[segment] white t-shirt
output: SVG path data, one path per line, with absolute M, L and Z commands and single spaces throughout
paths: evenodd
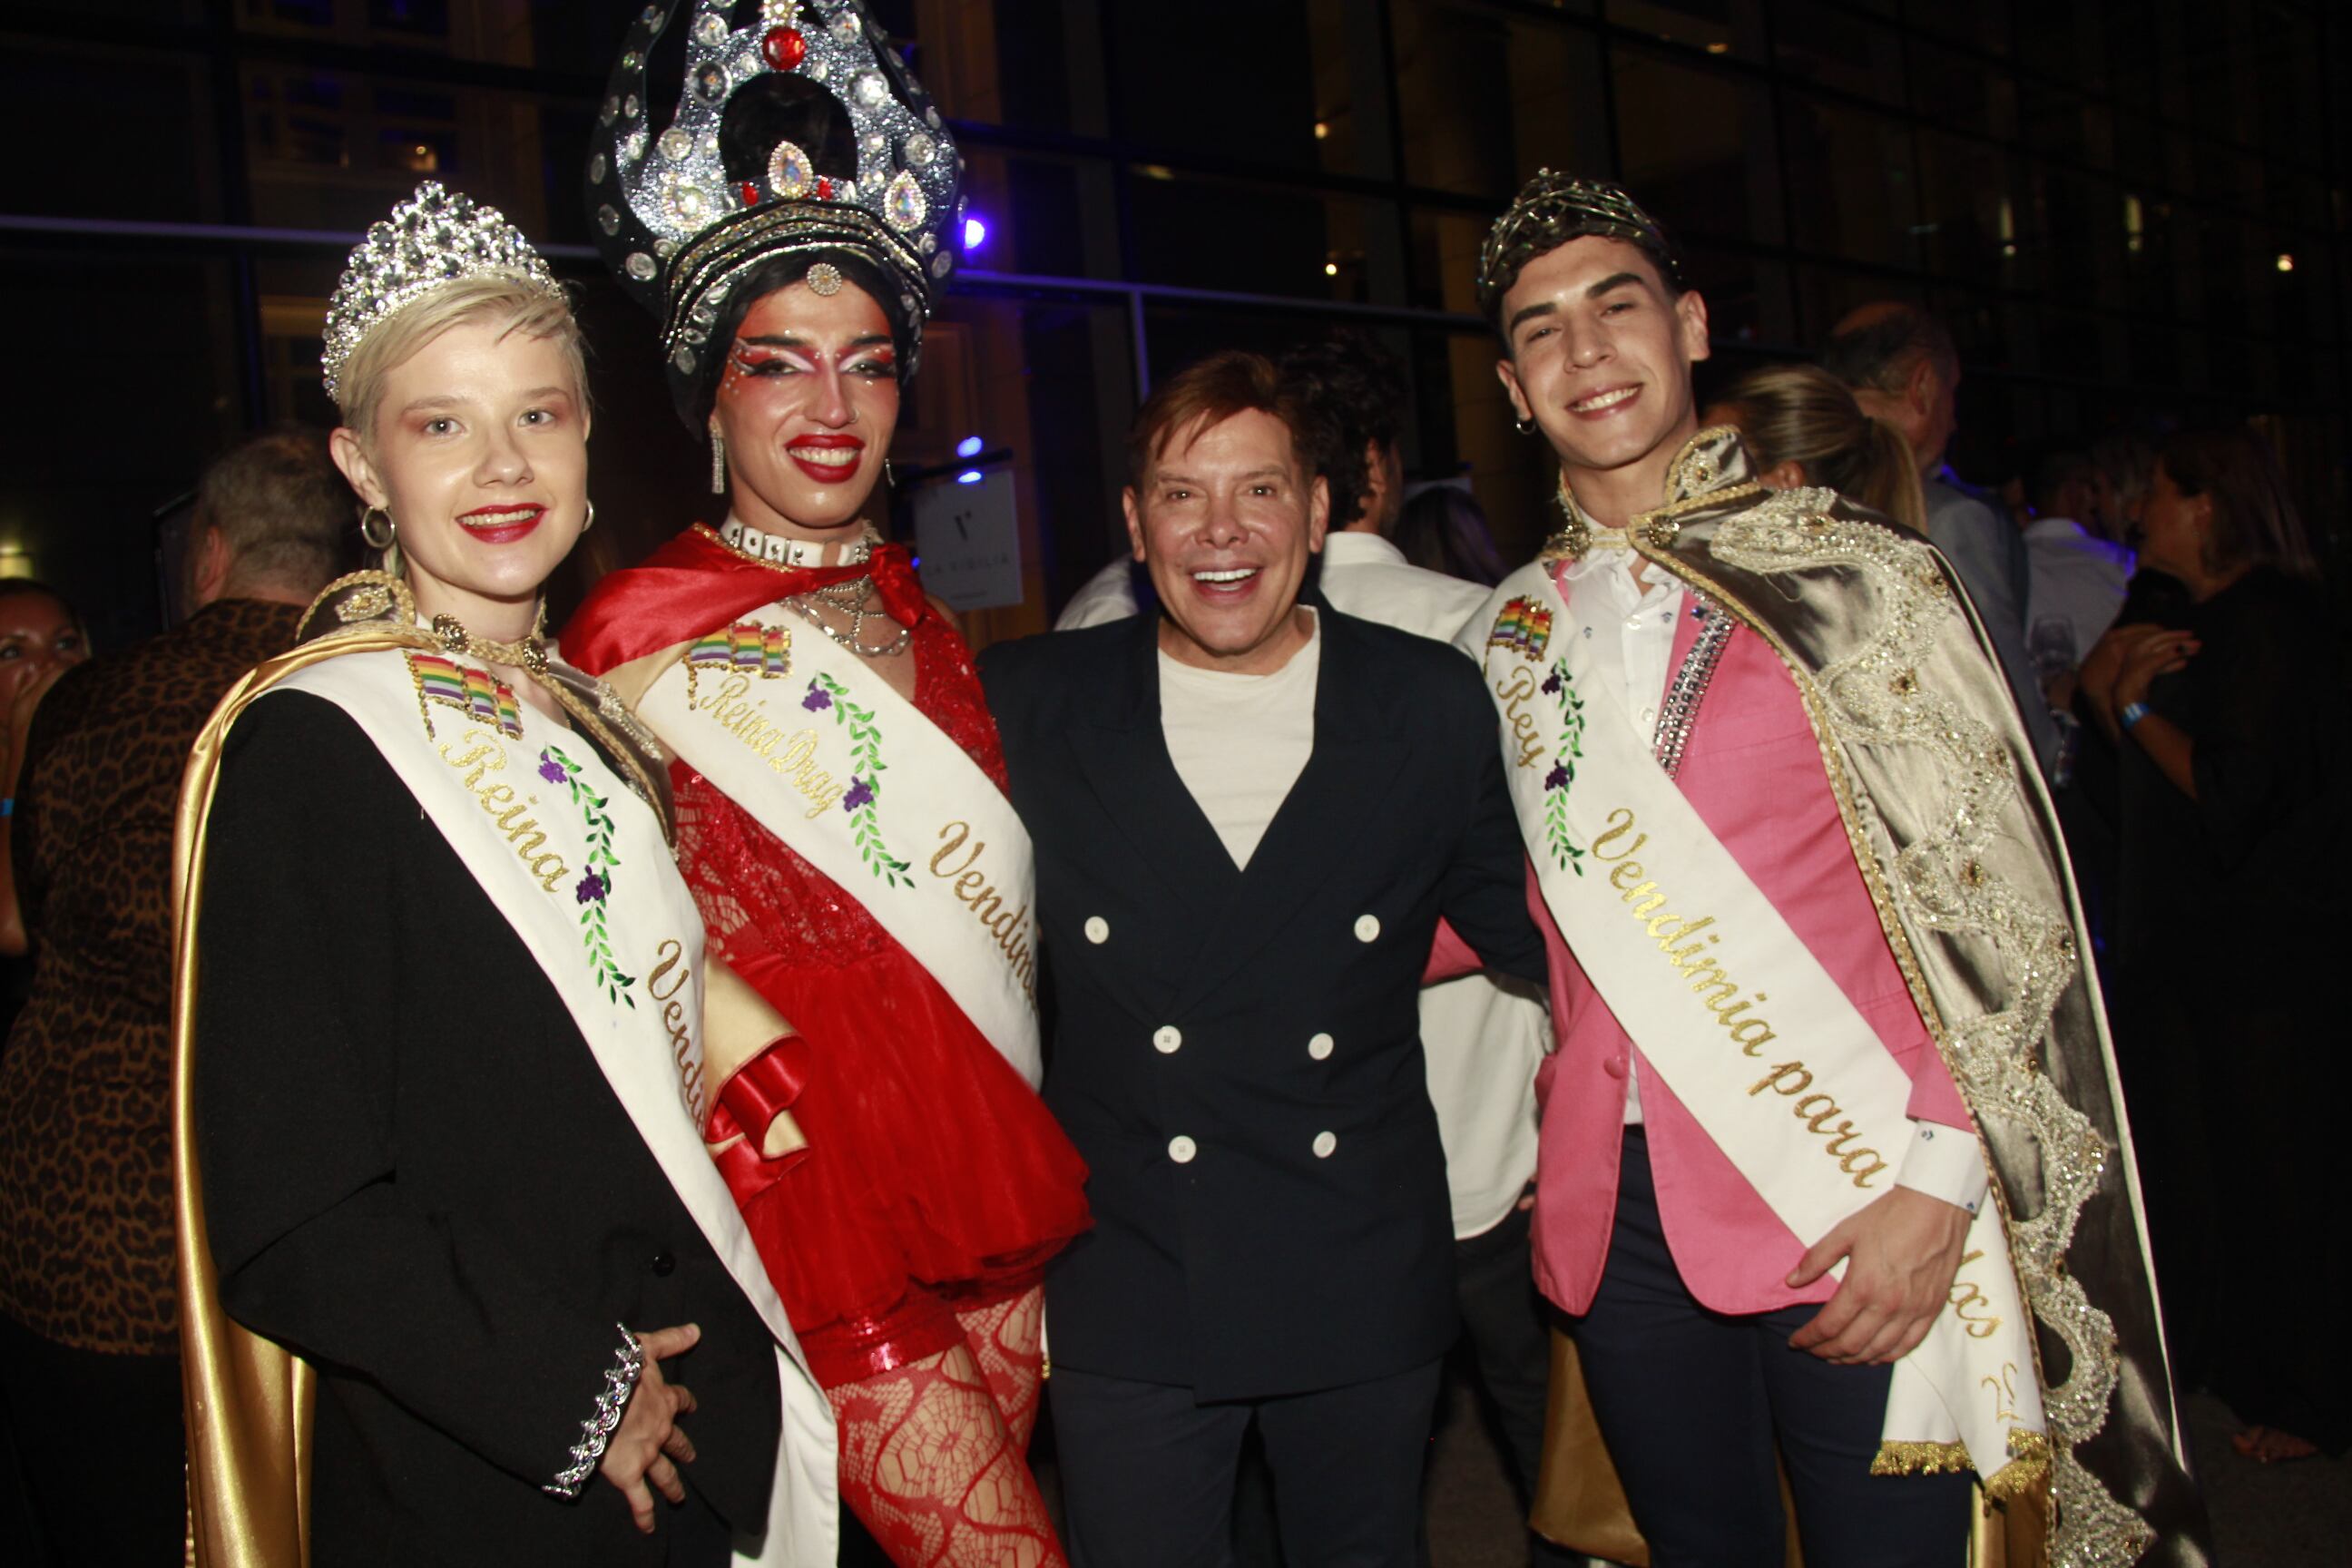
M 1309 759 L 1314 745 L 1314 710 L 1319 666 L 1321 626 L 1318 616 L 1310 638 L 1281 668 L 1268 675 L 1244 675 L 1199 668 L 1159 652 L 1163 733 L 1178 774 L 1217 833 L 1237 867 L 1244 868 Z

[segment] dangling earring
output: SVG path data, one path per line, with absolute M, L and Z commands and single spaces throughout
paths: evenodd
M 595 519 L 595 509 L 592 499 L 586 502 L 586 515 L 580 532 L 583 534 L 593 529 Z
M 709 427 L 711 455 L 710 490 L 713 495 L 724 494 L 727 490 L 725 442 L 723 436 L 714 419 Z
M 370 505 L 363 510 L 360 519 L 360 530 L 363 542 L 373 549 L 380 551 L 389 549 L 396 540 L 396 526 L 387 510 Z
M 895 489 L 896 486 L 895 472 L 890 459 L 886 457 L 884 464 L 886 486 Z

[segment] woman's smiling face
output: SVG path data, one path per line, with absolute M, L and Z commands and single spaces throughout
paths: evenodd
M 851 283 L 821 296 L 801 280 L 772 291 L 752 305 L 740 326 L 717 392 L 711 425 L 725 442 L 734 516 L 762 531 L 822 535 L 857 521 L 881 473 L 899 410 L 898 363 L 888 321 L 874 298 Z

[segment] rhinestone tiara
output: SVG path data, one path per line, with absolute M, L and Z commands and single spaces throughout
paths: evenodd
M 1538 171 L 1491 229 L 1481 250 L 1476 286 L 1481 309 L 1492 317 L 1527 262 L 1575 238 L 1599 234 L 1637 245 L 1655 261 L 1668 282 L 1683 286 L 1679 254 L 1661 226 L 1622 188 L 1612 184 L 1560 174 L 1547 167 Z
M 598 113 L 586 174 L 587 199 L 600 248 L 625 290 L 661 322 L 661 347 L 675 386 L 690 385 L 713 352 L 708 343 L 733 281 L 772 256 L 842 247 L 870 258 L 894 285 L 913 340 L 904 371 L 911 375 L 922 322 L 958 260 L 962 162 L 937 109 L 856 0 L 673 0 L 646 6 L 632 25 Z M 831 178 L 817 173 L 811 150 L 780 140 L 751 178 L 729 176 L 720 137 L 729 104 L 746 85 L 770 75 L 792 75 L 823 88 L 846 113 L 857 153 L 855 177 Z M 648 57 L 670 24 L 688 10 L 684 80 L 668 126 L 656 129 L 646 83 Z
M 334 397 L 342 366 L 368 331 L 404 307 L 443 285 L 464 279 L 494 275 L 512 276 L 551 293 L 561 294 L 561 286 L 523 235 L 497 210 L 428 180 L 387 216 L 371 226 L 362 243 L 352 250 L 327 310 L 321 361 L 325 391 Z

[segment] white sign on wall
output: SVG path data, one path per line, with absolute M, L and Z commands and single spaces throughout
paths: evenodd
M 1024 600 L 1013 477 L 1009 468 L 997 468 L 977 483 L 940 482 L 923 487 L 912 498 L 917 549 L 924 587 L 957 611 L 1017 605 Z

